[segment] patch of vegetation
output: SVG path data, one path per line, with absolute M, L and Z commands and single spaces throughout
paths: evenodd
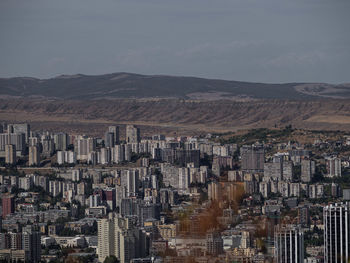
M 252 143 L 256 141 L 262 142 L 267 140 L 268 138 L 272 138 L 276 139 L 289 136 L 292 134 L 293 130 L 291 125 L 287 125 L 284 129 L 279 129 L 273 130 L 265 128 L 253 129 L 248 131 L 246 134 L 234 136 L 227 139 L 221 138 L 219 140 L 221 144 L 234 143 L 240 144 L 243 143 Z

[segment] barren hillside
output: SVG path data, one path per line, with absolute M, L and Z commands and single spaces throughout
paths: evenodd
M 91 101 L 67 100 L 17 99 L 2 99 L 0 103 L 0 120 L 16 122 L 29 121 L 38 127 L 49 128 L 53 125 L 67 130 L 74 126 L 76 131 L 80 129 L 89 133 L 101 130 L 110 123 L 124 124 L 133 123 L 149 128 L 154 127 L 159 131 L 182 130 L 190 133 L 207 132 L 221 132 L 258 127 L 282 127 L 291 124 L 295 127 L 310 129 L 343 130 L 350 130 L 350 100 L 328 100 L 306 101 L 275 100 L 235 101 L 222 100 L 218 101 L 197 101 L 173 99 L 151 99 L 95 100 Z

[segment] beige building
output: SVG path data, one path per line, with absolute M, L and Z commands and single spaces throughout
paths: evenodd
M 30 146 L 29 149 L 29 166 L 36 165 L 38 165 L 40 162 L 40 157 L 39 148 L 36 146 Z
M 141 234 L 138 228 L 136 228 L 131 220 L 112 213 L 110 213 L 108 218 L 102 219 L 98 221 L 98 250 L 97 248 L 98 258 L 99 262 L 103 262 L 106 257 L 113 255 L 117 257 L 121 263 L 125 263 L 130 262 L 131 259 L 135 258 L 142 257 L 144 249 L 140 240 Z
M 16 162 L 16 149 L 15 145 L 9 144 L 7 145 L 5 145 L 5 162 L 8 164 L 15 164 Z
M 174 224 L 166 224 L 162 225 L 158 225 L 158 230 L 160 234 L 161 237 L 166 240 L 177 237 L 176 236 L 176 225 Z

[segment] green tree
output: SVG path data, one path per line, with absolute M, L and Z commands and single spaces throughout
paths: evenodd
M 104 263 L 118 263 L 119 261 L 116 257 L 112 255 L 113 256 L 109 256 L 105 258 Z

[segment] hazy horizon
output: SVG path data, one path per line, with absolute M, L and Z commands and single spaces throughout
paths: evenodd
M 105 1 L 79 0 L 72 2 L 67 0 L 57 1 L 34 0 L 29 2 L 21 0 L 17 1 L 4 0 L 0 2 L 0 28 L 1 32 L 0 51 L 0 77 L 23 77 L 49 78 L 64 74 L 72 75 L 77 74 L 93 75 L 123 72 L 152 75 L 192 76 L 197 77 L 255 82 L 275 83 L 298 82 L 317 82 L 340 83 L 350 82 L 350 34 L 348 33 L 350 2 L 345 0 L 334 1 L 318 0 L 283 1 L 271 0 L 228 1 L 192 0 L 165 1 L 151 0 L 146 2 L 138 0 L 125 1 L 109 0 Z

